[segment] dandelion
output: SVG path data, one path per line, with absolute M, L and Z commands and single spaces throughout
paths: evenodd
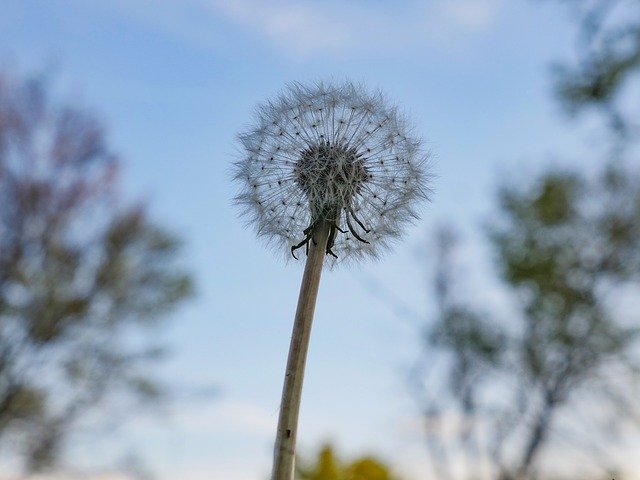
M 307 348 L 322 268 L 325 260 L 331 268 L 344 261 L 354 261 L 378 256 L 400 237 L 405 226 L 417 218 L 416 206 L 429 195 L 427 167 L 428 156 L 397 109 L 388 105 L 380 93 L 371 94 L 351 83 L 337 84 L 320 83 L 312 86 L 292 85 L 274 101 L 263 105 L 257 110 L 255 127 L 240 135 L 243 156 L 235 165 L 235 179 L 242 185 L 236 201 L 259 235 L 293 260 L 302 260 L 304 250 L 306 262 L 294 325 L 281 404 L 274 460 L 273 480 L 290 480 L 293 476 L 297 422 Z

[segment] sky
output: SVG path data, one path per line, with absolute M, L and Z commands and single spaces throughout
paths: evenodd
M 107 126 L 110 143 L 123 159 L 122 188 L 125 197 L 147 202 L 154 218 L 184 238 L 184 263 L 195 275 L 198 296 L 168 319 L 162 331 L 151 333 L 172 351 L 160 374 L 180 391 L 216 389 L 215 397 L 179 396 L 158 416 L 140 414 L 102 436 L 78 434 L 69 455 L 77 465 L 105 466 L 125 453 L 134 453 L 162 480 L 259 480 L 268 476 L 286 356 L 302 269 L 273 255 L 237 215 L 232 199 L 237 189 L 230 179 L 230 164 L 239 157 L 236 134 L 251 125 L 253 107 L 278 93 L 287 82 L 350 79 L 384 91 L 409 117 L 433 154 L 434 198 L 400 244 L 379 262 L 325 273 L 321 285 L 308 360 L 299 430 L 300 454 L 311 456 L 324 441 L 333 441 L 347 457 L 372 452 L 386 458 L 408 478 L 430 478 L 415 406 L 405 383 L 406 371 L 419 354 L 420 324 L 400 314 L 373 285 L 382 285 L 426 322 L 429 318 L 428 273 L 432 263 L 430 233 L 442 221 L 452 221 L 469 236 L 462 253 L 469 259 L 468 282 L 483 285 L 478 294 L 485 302 L 505 302 L 480 272 L 492 264 L 477 231 L 492 214 L 495 185 L 509 176 L 525 180 L 547 164 L 588 161 L 587 124 L 578 128 L 563 115 L 552 96 L 550 64 L 571 56 L 576 36 L 567 11 L 551 2 L 508 0 L 353 1 L 165 0 L 4 0 L 0 20 L 0 65 L 26 74 L 44 72 L 51 76 L 57 100 L 78 102 L 96 112 Z

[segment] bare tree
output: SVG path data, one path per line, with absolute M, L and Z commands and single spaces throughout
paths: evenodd
M 122 203 L 117 190 L 118 160 L 108 147 L 101 123 L 87 111 L 68 105 L 58 105 L 47 97 L 46 84 L 40 79 L 24 79 L 0 70 L 0 446 L 9 455 L 20 455 L 29 469 L 40 470 L 53 462 L 62 450 L 66 436 L 77 420 L 121 394 L 136 393 L 148 399 L 160 392 L 148 373 L 148 364 L 159 352 L 149 335 L 158 319 L 186 298 L 191 290 L 191 280 L 176 263 L 179 241 L 148 219 L 144 206 Z

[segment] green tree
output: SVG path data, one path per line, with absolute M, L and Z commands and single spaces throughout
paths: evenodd
M 516 471 L 520 474 L 530 473 L 535 459 L 552 430 L 554 418 L 563 407 L 590 401 L 609 413 L 605 425 L 591 419 L 591 426 L 602 433 L 592 441 L 603 442 L 607 425 L 628 422 L 639 413 L 633 406 L 639 379 L 640 363 L 633 353 L 640 332 L 630 311 L 617 312 L 613 305 L 620 300 L 618 293 L 640 285 L 640 178 L 630 169 L 612 164 L 593 182 L 574 172 L 552 172 L 544 174 L 536 185 L 522 191 L 507 187 L 501 191 L 501 207 L 507 218 L 506 225 L 493 228 L 491 234 L 505 281 L 519 297 L 524 319 L 524 333 L 517 344 L 516 357 L 520 379 L 539 399 Z M 625 387 L 617 385 L 622 377 L 628 381 Z M 620 377 L 608 375 L 615 370 Z
M 338 459 L 333 448 L 329 445 L 325 445 L 320 450 L 317 459 L 311 464 L 298 467 L 297 476 L 297 480 L 398 480 L 398 478 L 392 474 L 390 468 L 381 461 L 371 456 L 366 456 L 358 458 L 350 462 L 344 462 Z
M 638 139 L 637 100 L 631 95 L 640 85 L 640 2 L 611 0 L 565 0 L 577 13 L 580 35 L 577 62 L 555 67 L 558 98 L 573 115 L 588 109 L 609 120 L 609 125 L 616 134 L 611 151 L 597 174 L 587 174 L 579 168 L 547 171 L 524 183 L 509 182 L 498 189 L 498 209 L 488 230 L 488 240 L 493 249 L 501 286 L 514 311 L 502 314 L 491 307 L 468 304 L 453 261 L 457 240 L 448 228 L 438 234 L 439 255 L 434 280 L 435 317 L 426 329 L 424 358 L 412 373 L 412 387 L 423 414 L 427 441 L 437 478 L 453 478 L 463 470 L 468 478 L 528 479 L 554 475 L 553 453 L 581 454 L 575 475 L 591 478 L 622 478 L 609 472 L 622 470 L 614 454 L 629 434 L 636 435 L 640 429 L 640 410 L 634 400 L 640 392 L 639 327 L 634 308 L 625 303 L 640 290 L 640 177 L 636 153 L 629 147 Z M 432 365 L 445 363 L 447 372 L 432 372 Z
M 640 107 L 636 101 L 630 101 L 628 89 L 638 82 L 640 74 L 640 2 L 621 0 L 561 0 L 571 6 L 578 21 L 580 34 L 578 43 L 577 60 L 556 65 L 555 71 L 558 98 L 570 113 L 574 114 L 591 107 L 600 112 L 606 112 L 611 127 L 623 137 L 636 134 L 638 126 L 636 113 Z
M 149 363 L 160 353 L 149 335 L 157 320 L 187 297 L 191 290 L 190 278 L 176 263 L 180 242 L 149 219 L 144 207 L 120 201 L 117 188 L 118 160 L 108 147 L 102 126 L 91 113 L 71 105 L 57 105 L 48 98 L 44 80 L 24 79 L 0 70 L 0 445 L 0 449 L 22 458 L 28 470 L 41 470 L 55 461 L 75 423 L 98 407 L 105 408 L 110 400 L 134 396 L 151 399 L 161 391 L 148 374 Z
M 588 460 L 582 462 L 583 474 L 592 476 L 619 467 L 611 454 L 625 441 L 624 432 L 640 431 L 640 411 L 635 400 L 640 393 L 639 320 L 634 311 L 618 307 L 640 290 L 640 174 L 615 162 L 594 178 L 571 171 L 548 171 L 524 187 L 505 185 L 499 192 L 500 214 L 488 231 L 504 289 L 517 311 L 508 318 L 464 302 L 452 262 L 455 240 L 450 233 L 439 234 L 440 259 L 435 278 L 436 318 L 427 331 L 425 364 L 434 365 L 434 356 L 445 356 L 448 374 L 427 377 L 419 369 L 414 376 L 414 388 L 423 410 L 432 459 L 438 478 L 454 478 L 454 471 L 465 464 L 468 478 L 490 478 L 513 479 L 536 478 L 540 471 L 553 472 L 553 465 L 544 460 L 554 445 L 583 453 Z M 439 385 L 433 378 L 445 378 Z M 449 425 L 441 425 L 448 417 Z

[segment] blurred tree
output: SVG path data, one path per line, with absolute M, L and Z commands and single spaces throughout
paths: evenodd
M 634 399 L 640 394 L 639 319 L 630 298 L 640 298 L 640 170 L 632 150 L 625 150 L 638 136 L 637 114 L 640 73 L 640 3 L 636 0 L 563 0 L 578 12 L 581 39 L 576 63 L 556 67 L 558 98 L 571 114 L 590 108 L 607 119 L 616 134 L 613 151 L 598 174 L 587 174 L 579 168 L 546 171 L 521 186 L 511 181 L 499 189 L 499 210 L 488 230 L 505 296 L 516 311 L 506 320 L 498 312 L 486 313 L 460 299 L 465 296 L 455 271 L 456 237 L 448 227 L 437 234 L 438 260 L 434 277 L 435 321 L 426 329 L 424 358 L 411 374 L 411 384 L 423 414 L 427 443 L 437 478 L 529 479 L 554 474 L 554 454 L 572 455 L 574 473 L 567 478 L 622 478 L 613 472 L 625 469 L 614 453 L 628 437 L 640 431 L 640 408 Z M 443 376 L 442 365 L 449 370 Z
M 636 0 L 561 0 L 572 6 L 579 20 L 580 28 L 580 38 L 576 61 L 557 65 L 555 69 L 558 98 L 571 114 L 577 113 L 588 107 L 595 107 L 600 111 L 606 111 L 612 128 L 624 137 L 632 133 L 638 133 L 637 112 L 640 107 L 637 96 L 632 102 L 628 94 L 640 77 L 640 3 Z
M 550 432 L 554 415 L 563 405 L 592 397 L 596 386 L 602 391 L 596 394 L 601 409 L 610 408 L 609 426 L 618 421 L 628 422 L 631 417 L 622 413 L 637 414 L 630 399 L 639 391 L 635 388 L 619 390 L 607 373 L 615 370 L 629 380 L 629 387 L 637 386 L 638 359 L 632 355 L 640 331 L 629 312 L 616 312 L 611 301 L 630 282 L 637 284 L 640 264 L 640 178 L 618 166 L 610 166 L 594 184 L 574 173 L 546 173 L 534 188 L 521 192 L 505 187 L 501 193 L 501 206 L 509 221 L 503 228 L 494 228 L 492 235 L 505 281 L 519 294 L 525 321 L 524 333 L 517 348 L 519 373 L 529 393 L 536 392 L 540 401 L 532 417 L 532 424 L 517 471 L 528 474 L 537 454 Z M 620 395 L 612 403 L 603 392 L 615 392 Z M 622 399 L 628 408 L 622 411 L 617 408 Z M 529 415 L 525 408 L 518 415 Z M 596 440 L 603 442 L 604 433 Z
M 455 279 L 454 259 L 459 238 L 451 226 L 442 226 L 436 234 L 435 248 L 437 263 L 435 267 L 433 287 L 437 314 L 437 320 L 424 330 L 424 356 L 410 373 L 410 386 L 421 410 L 427 442 L 435 477 L 444 480 L 455 477 L 456 473 L 452 468 L 452 462 L 461 466 L 461 459 L 470 462 L 467 467 L 473 471 L 480 467 L 478 461 L 482 453 L 477 436 L 470 420 L 475 419 L 483 405 L 479 405 L 478 396 L 484 384 L 495 380 L 495 371 L 499 369 L 505 347 L 505 334 L 482 314 L 458 300 Z M 442 440 L 445 436 L 458 442 L 454 449 L 465 452 L 470 457 L 465 459 L 451 457 L 451 446 Z M 437 360 L 443 356 L 447 358 L 446 366 Z M 446 433 L 455 428 L 455 434 Z
M 297 476 L 297 480 L 398 480 L 398 477 L 393 476 L 388 466 L 373 457 L 367 456 L 359 458 L 350 463 L 344 463 L 338 460 L 331 446 L 326 445 L 321 448 L 315 464 L 298 467 Z
M 625 430 L 640 431 L 640 408 L 635 400 L 640 393 L 639 322 L 636 310 L 620 307 L 630 294 L 640 294 L 640 174 L 618 163 L 607 166 L 597 178 L 561 171 L 547 172 L 523 189 L 509 185 L 500 190 L 501 221 L 494 222 L 489 233 L 506 291 L 519 312 L 507 321 L 481 313 L 457 297 L 451 257 L 456 238 L 447 230 L 439 234 L 439 262 L 435 276 L 436 320 L 427 331 L 425 365 L 435 365 L 434 356 L 445 354 L 449 371 L 442 385 L 419 369 L 414 372 L 413 384 L 423 412 L 432 459 L 438 478 L 455 478 L 465 464 L 467 478 L 517 479 L 536 478 L 538 468 L 548 468 L 542 452 L 552 453 L 550 446 L 562 441 L 587 458 L 580 464 L 588 476 L 616 467 L 612 450 L 623 443 Z
M 149 340 L 148 330 L 142 330 L 142 342 L 132 335 L 138 327 L 149 326 L 190 294 L 192 281 L 175 263 L 180 242 L 150 221 L 141 205 L 119 205 L 116 187 L 117 159 L 109 149 L 100 123 L 86 111 L 69 106 L 59 106 L 48 100 L 44 81 L 37 79 L 22 79 L 0 70 L 0 447 L 23 458 L 27 468 L 40 471 L 55 460 L 73 423 L 120 393 L 136 393 L 149 400 L 159 393 L 159 388 L 148 376 L 145 361 L 155 359 L 159 351 Z

